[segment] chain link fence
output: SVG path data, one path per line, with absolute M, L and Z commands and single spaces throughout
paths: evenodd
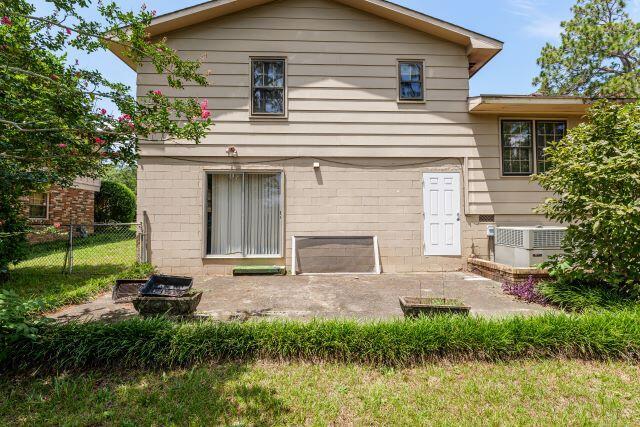
M 33 227 L 28 236 L 29 244 L 27 257 L 13 268 L 34 270 L 41 274 L 49 273 L 54 274 L 64 273 L 79 274 L 110 274 L 129 267 L 136 262 L 146 262 L 146 254 L 145 235 L 142 224 L 136 223 L 111 223 L 103 224 L 94 223 L 90 224 L 66 224 L 51 226 Z

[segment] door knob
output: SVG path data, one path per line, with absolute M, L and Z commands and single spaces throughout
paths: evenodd
M 457 213 L 457 220 L 459 223 L 460 219 L 460 213 Z

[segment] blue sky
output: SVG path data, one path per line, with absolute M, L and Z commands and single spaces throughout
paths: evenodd
M 471 95 L 498 93 L 507 94 L 528 94 L 536 90 L 530 83 L 538 72 L 536 61 L 542 47 L 547 42 L 556 43 L 559 37 L 561 21 L 571 17 L 570 9 L 575 0 L 395 0 L 396 3 L 498 39 L 505 43 L 504 50 L 471 79 Z M 109 52 L 100 52 L 87 57 L 71 52 L 70 60 L 78 58 L 82 67 L 100 69 L 107 78 L 127 84 L 133 88 L 135 84 L 135 73 Z M 146 0 L 149 9 L 154 9 L 160 14 L 200 3 L 203 0 Z M 640 20 L 640 0 L 629 0 L 629 10 L 635 20 Z M 118 1 L 123 8 L 136 9 L 142 4 L 143 0 Z M 33 3 L 40 7 L 44 4 L 44 0 L 37 0 Z M 92 16 L 91 11 L 87 11 L 87 16 Z

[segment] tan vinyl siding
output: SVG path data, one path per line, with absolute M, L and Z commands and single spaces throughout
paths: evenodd
M 545 220 L 531 211 L 546 195 L 526 177 L 501 177 L 499 115 L 469 114 L 469 61 L 464 47 L 329 0 L 281 0 L 162 35 L 185 59 L 202 59 L 202 73 L 209 71 L 210 86 L 205 88 L 187 84 L 184 91 L 173 90 L 148 62 L 138 67 L 137 92 L 140 98 L 156 88 L 169 96 L 207 98 L 215 125 L 201 144 L 152 141 L 142 144 L 139 180 L 138 204 L 140 212 L 149 212 L 152 230 L 153 261 L 165 270 L 175 273 L 227 273 L 237 260 L 202 260 L 202 170 L 229 161 L 225 149 L 234 145 L 239 152 L 238 165 L 244 160 L 287 159 L 291 161 L 263 163 L 262 167 L 282 167 L 286 176 L 285 203 L 286 263 L 290 264 L 289 238 L 293 234 L 354 233 L 380 236 L 384 271 L 419 271 L 463 269 L 463 258 L 424 258 L 421 243 L 422 212 L 421 175 L 428 166 L 398 167 L 393 165 L 423 161 L 462 172 L 463 256 L 487 254 L 486 224 L 478 224 L 478 214 L 496 214 L 496 223 L 539 224 Z M 250 57 L 287 58 L 287 118 L 251 118 Z M 425 102 L 398 102 L 398 60 L 425 61 Z M 350 159 L 363 166 L 322 165 L 322 183 L 313 170 L 313 158 Z M 568 119 L 569 127 L 578 120 Z

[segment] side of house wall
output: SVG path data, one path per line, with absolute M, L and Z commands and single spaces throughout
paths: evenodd
M 141 219 L 146 212 L 150 224 L 151 260 L 162 272 L 177 274 L 229 274 L 234 265 L 251 264 L 285 264 L 291 267 L 291 235 L 313 235 L 378 236 L 383 271 L 389 273 L 464 270 L 468 255 L 487 256 L 486 225 L 478 223 L 478 215 L 461 215 L 462 243 L 463 257 L 425 257 L 423 250 L 423 198 L 422 181 L 424 172 L 463 172 L 462 162 L 454 160 L 422 159 L 366 159 L 357 158 L 336 159 L 340 164 L 323 161 L 318 171 L 313 169 L 313 159 L 300 159 L 284 161 L 251 158 L 240 161 L 232 168 L 236 170 L 271 170 L 284 172 L 284 229 L 285 257 L 277 259 L 203 259 L 204 226 L 203 209 L 205 185 L 204 177 L 205 171 L 231 170 L 224 164 L 227 158 L 213 158 L 201 159 L 196 163 L 185 160 L 146 157 L 140 160 L 138 175 L 138 212 Z M 409 162 L 414 166 L 400 166 Z
M 72 220 L 74 224 L 92 224 L 94 220 L 95 192 L 90 190 L 74 188 L 69 188 L 53 187 L 48 192 L 49 197 L 48 204 L 48 219 L 31 219 L 30 222 L 35 225 L 51 225 L 56 223 L 69 224 Z M 28 199 L 24 199 L 24 213 L 27 217 L 29 213 L 27 204 Z

